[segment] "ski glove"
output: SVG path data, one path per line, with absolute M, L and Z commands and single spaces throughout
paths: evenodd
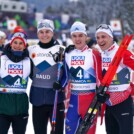
M 75 46 L 73 45 L 69 45 L 65 50 L 66 53 L 68 53 L 75 49 Z
M 53 53 L 53 58 L 55 62 L 58 62 L 60 59 L 60 55 L 57 51 L 54 55 Z
M 101 103 L 105 103 L 110 97 L 110 95 L 106 93 L 102 94 L 104 93 L 97 93 L 97 100 Z
M 62 88 L 61 83 L 58 81 L 57 81 L 53 83 L 53 89 L 56 90 L 60 91 Z

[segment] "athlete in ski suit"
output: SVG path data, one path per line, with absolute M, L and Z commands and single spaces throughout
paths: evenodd
M 130 95 L 131 94 L 130 77 L 130 68 L 133 69 L 134 69 L 134 56 L 130 51 L 126 50 L 123 56 L 115 75 L 112 81 L 110 86 L 109 86 L 108 90 L 110 97 L 106 102 L 106 111 L 105 116 L 106 130 L 107 134 L 133 134 L 133 125 L 132 106 L 132 99 Z M 102 59 L 102 67 L 103 73 L 104 75 L 107 69 L 108 69 L 109 65 L 111 62 L 119 47 L 116 42 L 113 41 L 113 33 L 112 29 L 110 25 L 102 24 L 99 26 L 98 27 L 96 33 L 96 38 L 97 42 L 100 47 L 102 51 L 101 53 Z
M 25 34 L 20 32 L 15 32 L 17 33 L 14 33 L 9 44 L 7 44 L 3 50 L 3 54 L 0 59 L 0 134 L 7 134 L 11 124 L 12 126 L 13 134 L 25 134 L 27 122 L 28 120 L 28 109 L 29 107 L 28 96 L 26 92 L 28 81 L 28 76 L 29 78 L 31 68 L 30 63 L 30 59 L 28 53 L 28 51 L 26 45 L 26 36 Z
M 71 37 L 74 44 L 75 45 L 71 47 L 66 49 L 65 56 L 65 61 L 67 65 L 69 76 L 71 93 L 68 111 L 67 110 L 66 123 L 66 134 L 75 134 L 77 129 L 89 106 L 92 101 L 95 94 L 96 88 L 100 83 L 101 75 L 101 59 L 99 53 L 96 51 L 94 51 L 87 46 L 86 43 L 87 35 L 85 26 L 86 25 L 81 22 L 75 22 L 72 26 L 70 30 L 71 34 Z M 88 132 L 88 134 L 95 134 L 97 117 L 92 126 Z
M 32 103 L 33 107 L 33 122 L 35 134 L 47 134 L 47 129 L 48 121 L 52 119 L 53 107 L 54 106 L 55 90 L 53 89 L 59 89 L 64 88 L 66 79 L 64 76 L 64 71 L 62 76 L 61 74 L 61 84 L 58 82 L 56 82 L 57 78 L 57 73 L 58 69 L 57 62 L 57 58 L 56 58 L 59 52 L 59 48 L 61 47 L 57 41 L 53 38 L 54 32 L 54 26 L 52 21 L 47 19 L 46 19 L 39 21 L 37 27 L 37 33 L 39 40 L 38 44 L 30 46 L 28 49 L 29 50 L 29 54 L 33 64 L 33 72 L 31 76 L 32 80 L 32 83 L 30 93 L 30 102 Z M 64 126 L 64 108 L 65 110 L 64 103 L 65 95 L 63 90 L 62 90 L 58 92 L 58 101 L 57 110 L 56 123 L 56 127 L 55 134 L 63 134 Z

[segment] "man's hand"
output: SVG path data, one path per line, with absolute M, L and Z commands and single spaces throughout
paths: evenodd
M 101 103 L 105 103 L 110 97 L 110 95 L 106 93 L 102 94 L 104 93 L 97 93 L 97 100 Z
M 54 55 L 53 53 L 53 58 L 55 62 L 58 62 L 60 59 L 60 55 L 57 51 Z
M 57 81 L 53 83 L 53 89 L 56 90 L 60 91 L 62 87 L 60 82 L 58 81 Z
M 73 45 L 68 45 L 70 46 L 66 47 L 65 52 L 68 53 L 75 49 L 75 46 Z

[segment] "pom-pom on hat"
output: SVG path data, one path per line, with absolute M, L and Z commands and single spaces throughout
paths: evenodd
M 103 32 L 107 34 L 111 37 L 113 38 L 113 30 L 111 26 L 106 24 L 100 24 L 96 29 L 96 34 L 95 35 L 100 32 Z
M 20 26 L 16 26 L 18 27 L 15 27 L 14 32 L 13 30 L 14 33 L 19 32 L 25 33 L 24 29 Z
M 38 32 L 43 29 L 47 29 L 53 32 L 54 30 L 54 24 L 52 20 L 46 19 L 42 19 L 44 20 L 40 20 L 37 24 L 37 32 Z
M 71 35 L 76 32 L 80 32 L 86 35 L 87 35 L 86 28 L 85 24 L 81 22 L 77 22 L 79 21 L 76 22 L 75 21 L 71 27 L 70 31 Z
M 13 34 L 11 40 L 10 39 L 10 43 L 12 46 L 12 42 L 16 39 L 18 39 L 22 40 L 23 44 L 24 42 L 24 47 L 28 46 L 27 45 L 27 41 L 26 34 L 25 34 L 21 32 L 17 32 Z
M 21 26 L 17 26 L 17 28 L 16 26 L 13 32 L 14 33 L 19 32 L 24 33 L 27 38 L 27 35 L 25 31 Z

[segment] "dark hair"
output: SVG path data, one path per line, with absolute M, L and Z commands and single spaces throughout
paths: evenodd
M 86 40 L 88 41 L 86 42 L 89 48 L 91 48 L 95 43 L 96 45 L 96 41 L 93 39 L 88 39 L 90 40 Z
M 116 36 L 114 34 L 113 39 L 114 41 L 118 43 L 118 40 Z

